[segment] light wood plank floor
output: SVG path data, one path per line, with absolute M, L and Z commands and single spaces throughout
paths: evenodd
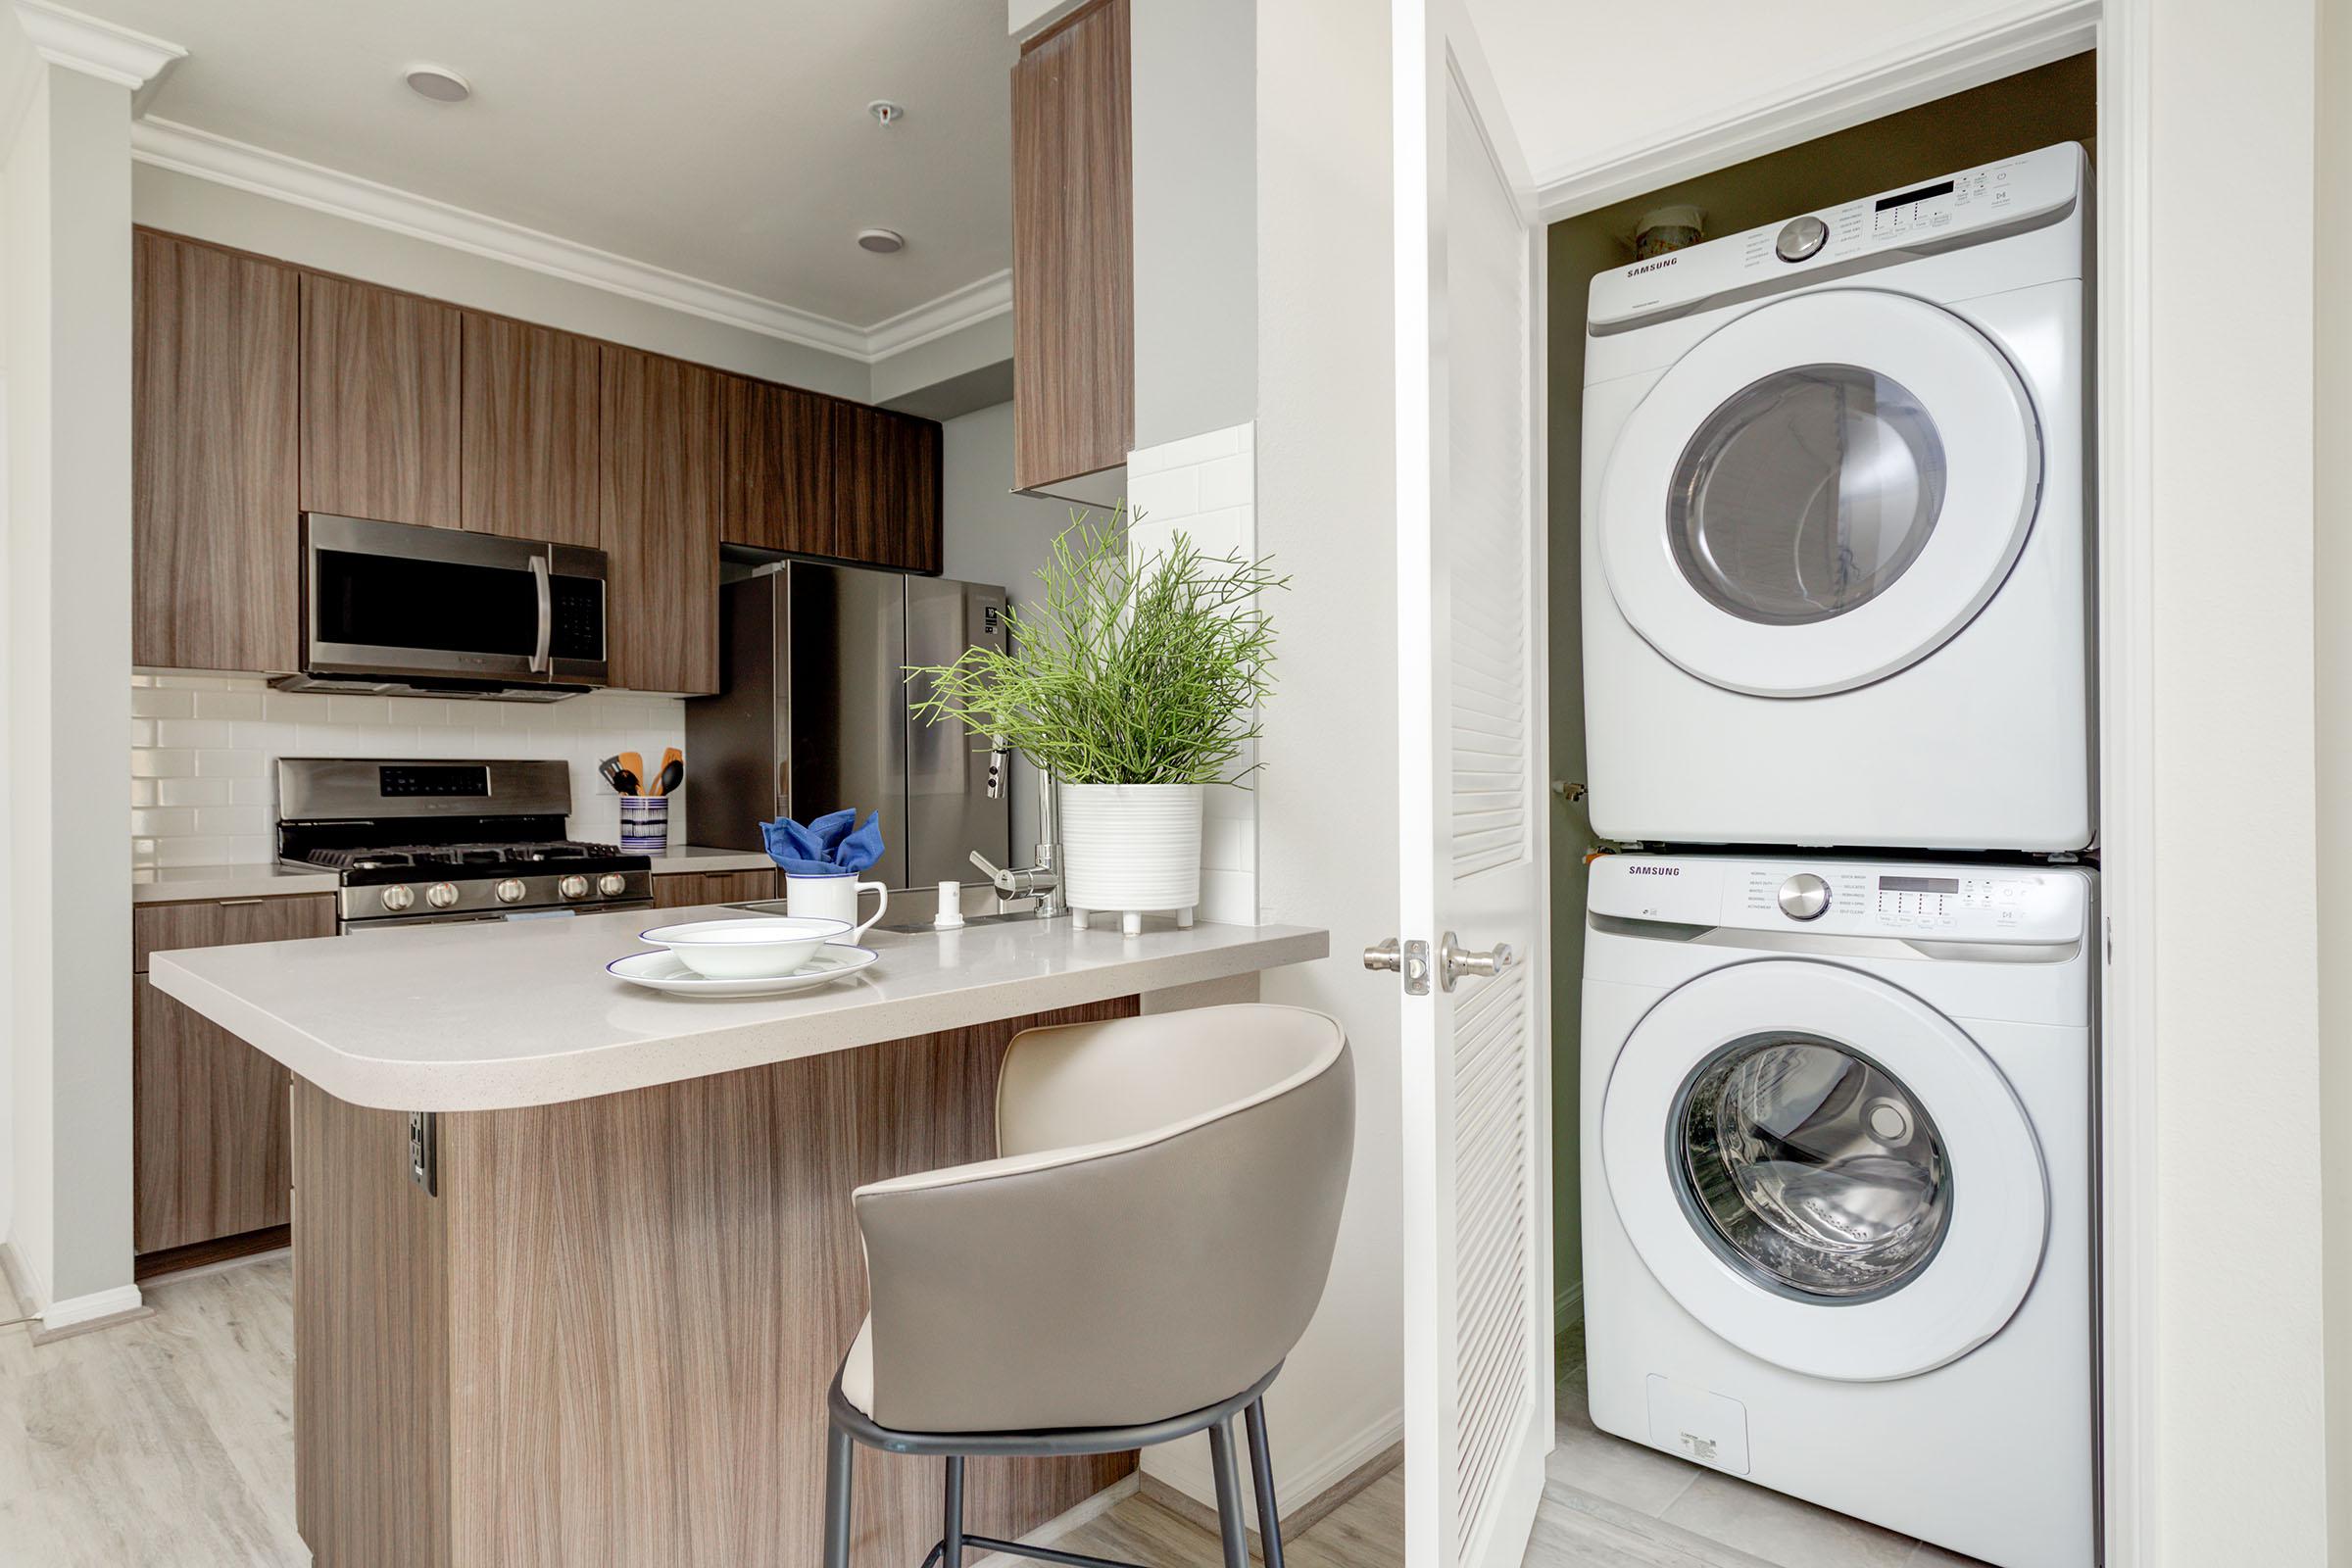
M 131 1563 L 192 1568 L 299 1568 L 311 1560 L 293 1526 L 291 1270 L 282 1255 L 151 1285 L 152 1318 L 33 1348 L 25 1327 L 0 1328 L 0 1565 L 11 1568 L 113 1568 Z M 1947 1553 L 1595 1432 L 1586 1420 L 1581 1366 L 1573 1365 L 1560 1390 L 1559 1441 L 1525 1568 L 1983 1568 Z M 1394 1470 L 1289 1544 L 1293 1568 L 1400 1568 L 1403 1476 Z M 1063 1540 L 1073 1548 L 1172 1568 L 1218 1568 L 1217 1544 L 1207 1532 L 1148 1498 L 1134 1495 Z

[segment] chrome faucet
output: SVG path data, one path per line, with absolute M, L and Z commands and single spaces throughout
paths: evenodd
M 971 852 L 968 859 L 988 876 L 1000 899 L 1035 898 L 1035 912 L 1039 919 L 1053 919 L 1064 912 L 1060 893 L 1057 797 L 1052 771 L 1040 768 L 1039 773 L 1040 808 L 1040 840 L 1034 848 L 1035 864 L 1025 867 L 998 868 L 978 851 Z M 1000 789 L 1011 749 L 1000 738 L 992 746 L 988 792 L 993 796 Z

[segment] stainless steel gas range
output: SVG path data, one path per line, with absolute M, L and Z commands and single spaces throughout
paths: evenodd
M 573 841 L 564 835 L 570 801 L 568 766 L 556 760 L 368 760 L 289 758 L 278 760 L 279 851 L 283 863 L 339 873 L 338 929 L 346 933 L 426 923 L 554 917 L 652 907 L 651 860 L 612 846 Z

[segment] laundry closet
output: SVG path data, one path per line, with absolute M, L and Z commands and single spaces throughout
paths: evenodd
M 2001 1568 L 2090 1568 L 2097 1559 L 2095 427 L 2092 374 L 2096 68 L 2087 52 L 1552 224 L 1546 232 L 1553 1225 L 1565 1468 L 1629 1441 Z

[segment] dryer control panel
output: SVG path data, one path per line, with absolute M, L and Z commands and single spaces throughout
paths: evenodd
M 1920 253 L 1960 237 L 1983 239 L 1988 229 L 2022 227 L 2066 212 L 2079 197 L 2083 171 L 2082 150 L 2069 142 L 1701 243 L 1598 274 L 1591 286 L 1588 320 L 1592 328 L 1604 329 L 1704 300 L 1710 303 L 1890 251 Z
M 2081 941 L 2087 931 L 2091 873 L 2078 868 L 1817 859 L 1612 855 L 1592 861 L 1588 907 L 1596 914 L 1679 924 L 1946 942 L 2045 944 Z

